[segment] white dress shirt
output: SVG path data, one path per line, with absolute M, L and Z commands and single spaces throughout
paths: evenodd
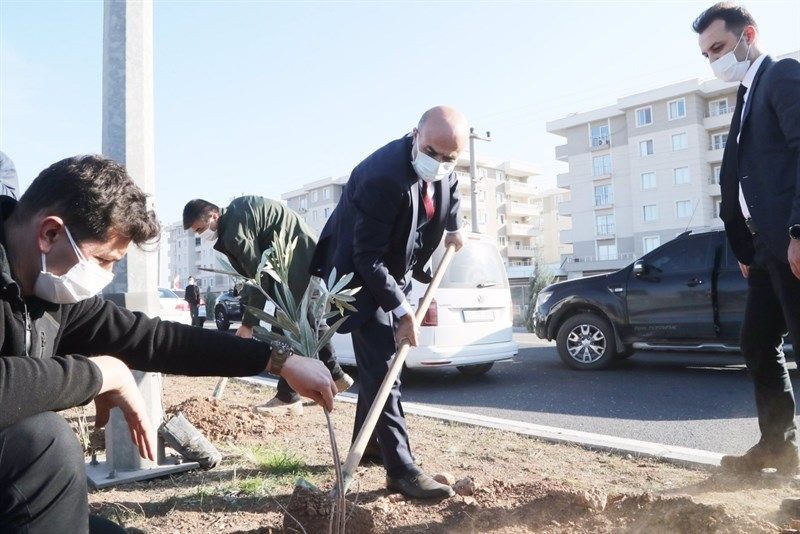
M 761 64 L 766 56 L 766 54 L 763 54 L 753 61 L 753 62 L 742 80 L 741 84 L 747 88 L 743 96 L 743 104 L 740 117 L 740 127 L 737 136 L 737 144 L 740 142 L 743 125 L 744 112 L 749 94 L 749 91 L 753 83 L 756 74 Z M 739 201 L 742 213 L 745 218 L 746 219 L 751 217 L 744 195 L 741 183 L 739 183 Z

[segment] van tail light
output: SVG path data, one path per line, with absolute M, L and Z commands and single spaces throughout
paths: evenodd
M 432 299 L 430 305 L 426 313 L 421 322 L 421 326 L 438 326 L 438 307 L 437 303 L 435 299 Z M 419 300 L 419 306 L 423 305 L 422 304 L 422 299 Z

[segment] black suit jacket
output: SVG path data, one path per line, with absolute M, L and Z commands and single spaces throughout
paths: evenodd
M 788 226 L 800 223 L 800 63 L 792 58 L 776 62 L 768 55 L 760 65 L 749 91 L 744 110 L 739 144 L 732 142 L 736 133 L 731 129 L 724 153 L 721 171 L 721 215 L 732 249 L 741 263 L 748 265 L 753 261 L 754 253 L 753 239 L 745 223 L 738 198 L 738 188 L 741 183 L 751 216 L 765 244 L 776 257 L 786 262 L 789 241 Z
M 355 273 L 350 287 L 362 286 L 353 305 L 358 309 L 343 326 L 341 332 L 349 332 L 361 325 L 379 307 L 388 312 L 399 306 L 404 299 L 405 278 L 412 265 L 418 216 L 421 207 L 419 180 L 411 164 L 412 137 L 406 136 L 388 144 L 376 151 L 354 168 L 338 204 L 321 233 L 311 264 L 311 273 L 326 280 L 335 267 L 338 278 L 348 273 Z M 454 231 L 459 229 L 458 211 L 459 205 L 458 184 L 455 172 L 434 185 L 435 217 L 424 227 L 421 250 L 417 252 L 413 277 L 426 282 L 430 281 L 421 270 L 441 241 L 444 230 Z

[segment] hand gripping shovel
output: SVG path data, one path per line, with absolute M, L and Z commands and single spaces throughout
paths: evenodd
M 355 471 L 358 466 L 370 437 L 373 432 L 380 414 L 387 400 L 392 387 L 402 369 L 410 348 L 409 341 L 404 341 L 400 346 L 394 357 L 384 378 L 376 397 L 356 438 L 351 447 L 342 471 L 345 494 L 352 480 Z M 456 251 L 455 245 L 449 245 L 436 271 L 434 276 L 425 293 L 423 299 L 416 312 L 416 319 L 419 324 L 427 312 L 434 295 Z

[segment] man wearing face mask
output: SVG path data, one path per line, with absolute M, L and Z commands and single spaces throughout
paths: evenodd
M 97 409 L 96 426 L 104 426 L 111 408 L 120 407 L 142 457 L 155 459 L 155 431 L 150 427 L 142 398 L 129 369 L 199 376 L 248 376 L 267 370 L 280 374 L 297 390 L 332 409 L 335 386 L 321 363 L 294 355 L 285 346 L 264 344 L 132 313 L 96 296 L 113 279 L 112 266 L 124 256 L 130 243 L 140 246 L 158 237 L 160 229 L 154 213 L 147 207 L 146 197 L 119 164 L 97 155 L 67 158 L 42 171 L 18 201 L 0 196 L 0 445 L 0 532 L 41 533 L 64 532 L 83 534 L 90 531 L 123 532 L 112 523 L 89 517 L 83 452 L 69 424 L 55 412 L 94 401 Z
M 741 350 L 755 385 L 756 404 L 761 435 L 760 441 L 743 455 L 722 457 L 721 465 L 724 470 L 737 473 L 757 473 L 763 468 L 776 468 L 780 474 L 793 475 L 799 471 L 794 396 L 782 348 L 782 336 L 787 328 L 796 347 L 800 342 L 800 63 L 792 59 L 774 60 L 759 49 L 757 25 L 749 12 L 742 7 L 720 2 L 702 13 L 692 26 L 699 35 L 699 47 L 717 77 L 725 82 L 740 82 L 721 169 L 721 213 L 728 239 L 749 285 L 741 337 Z
M 309 266 L 316 242 L 313 230 L 293 211 L 281 203 L 260 196 L 245 196 L 234 199 L 225 209 L 202 199 L 193 199 L 184 206 L 183 223 L 185 229 L 191 228 L 202 238 L 214 242 L 214 249 L 226 256 L 234 270 L 245 278 L 255 279 L 263 253 L 271 247 L 278 232 L 290 241 L 297 238 L 289 273 L 289 285 L 296 302 L 300 302 L 310 282 Z M 284 379 L 279 379 L 276 396 L 263 405 L 255 407 L 257 411 L 270 415 L 300 415 L 303 411 L 302 399 Z M 337 361 L 332 345 L 328 343 L 320 351 L 319 358 L 329 370 L 340 392 L 352 387 L 353 379 L 342 370 Z M 241 301 L 243 305 L 264 309 L 267 297 L 255 288 L 245 284 L 241 292 Z M 253 327 L 259 324 L 259 319 L 246 310 L 240 327 L 235 334 L 240 337 L 249 338 L 253 337 Z M 262 274 L 260 280 L 262 289 L 274 299 L 274 281 L 268 274 Z
M 423 270 L 446 230 L 445 244 L 463 245 L 458 216 L 459 198 L 455 164 L 466 145 L 469 133 L 466 118 L 454 108 L 439 106 L 426 111 L 411 134 L 391 142 L 368 157 L 353 170 L 338 204 L 323 230 L 312 263 L 312 273 L 326 279 L 332 271 L 355 274 L 351 287 L 363 287 L 355 296 L 357 312 L 349 313 L 341 331 L 351 333 L 359 374 L 360 387 L 353 437 L 358 434 L 398 346 L 406 339 L 413 346 L 417 346 L 419 326 L 406 296 L 411 288 L 411 277 L 424 283 L 430 282 L 430 274 Z M 413 498 L 442 498 L 454 495 L 451 487 L 436 482 L 418 468 L 411 453 L 400 397 L 400 379 L 394 385 L 363 460 L 381 460 L 387 472 L 387 487 Z

